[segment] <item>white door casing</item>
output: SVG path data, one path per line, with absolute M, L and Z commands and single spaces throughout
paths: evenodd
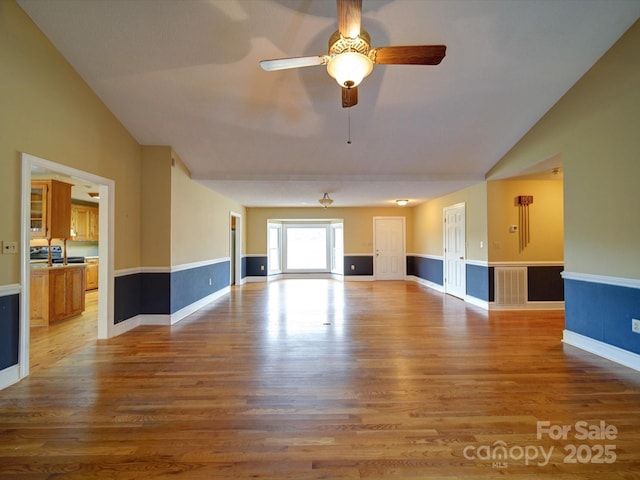
M 466 222 L 465 218 L 466 212 L 466 205 L 463 203 L 444 208 L 443 212 L 444 250 L 444 290 L 448 294 L 464 299 L 466 295 Z
M 374 217 L 374 278 L 377 280 L 404 280 L 406 271 L 405 246 L 405 217 Z

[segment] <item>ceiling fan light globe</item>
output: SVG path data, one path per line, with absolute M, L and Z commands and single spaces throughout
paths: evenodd
M 373 68 L 373 63 L 369 57 L 357 52 L 343 52 L 332 57 L 327 64 L 327 71 L 330 76 L 334 78 L 341 87 L 348 88 L 357 87 L 362 81 L 366 77 L 370 74 Z

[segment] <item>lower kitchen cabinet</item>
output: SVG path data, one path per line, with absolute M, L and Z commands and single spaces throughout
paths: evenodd
M 72 317 L 81 314 L 85 308 L 85 265 L 68 265 L 43 268 L 33 268 L 31 272 L 31 290 L 30 294 L 31 326 L 46 326 L 50 323 Z
M 99 275 L 99 258 L 86 258 L 86 270 L 85 274 L 86 278 L 86 290 L 92 290 L 97 289 L 99 285 L 98 281 Z

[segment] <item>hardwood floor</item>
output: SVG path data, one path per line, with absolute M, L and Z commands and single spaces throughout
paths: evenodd
M 487 312 L 411 282 L 340 282 L 329 280 L 288 280 L 243 286 L 171 327 L 143 326 L 108 341 L 94 342 L 0 393 L 0 478 L 23 479 L 344 479 L 363 478 L 434 479 L 491 478 L 618 479 L 640 478 L 640 374 L 561 343 L 563 316 L 561 312 Z M 581 439 L 581 431 L 589 428 L 594 438 L 602 425 L 608 438 Z M 565 425 L 570 426 L 566 438 L 550 438 Z M 537 438 L 537 421 L 546 429 Z
M 50 367 L 61 359 L 94 343 L 97 338 L 97 324 L 98 290 L 86 291 L 85 298 L 85 311 L 80 315 L 61 321 L 55 322 L 48 326 L 42 327 L 31 327 L 30 348 L 30 369 L 31 373 L 42 367 Z

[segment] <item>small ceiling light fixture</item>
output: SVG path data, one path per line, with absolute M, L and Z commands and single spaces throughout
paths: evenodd
M 406 206 L 409 202 L 409 200 L 405 199 L 399 199 L 395 201 L 398 206 Z
M 323 198 L 320 199 L 319 202 L 324 208 L 326 208 L 333 204 L 333 200 L 329 197 L 328 193 L 324 193 Z

